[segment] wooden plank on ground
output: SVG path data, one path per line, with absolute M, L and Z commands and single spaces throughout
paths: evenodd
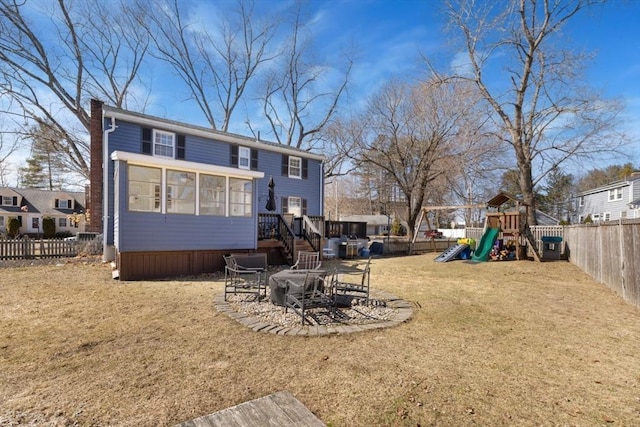
M 250 401 L 204 416 L 180 424 L 175 427 L 258 427 L 267 426 L 290 427 L 320 427 L 326 425 L 288 391 L 283 391 Z

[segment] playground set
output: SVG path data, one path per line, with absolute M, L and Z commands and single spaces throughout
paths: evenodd
M 476 242 L 472 239 L 460 239 L 457 244 L 450 247 L 437 257 L 434 261 L 441 262 L 446 262 L 457 258 L 468 259 L 472 262 L 485 262 L 490 260 L 515 260 L 528 259 L 526 249 L 530 248 L 536 261 L 540 261 L 536 242 L 527 221 L 529 210 L 529 206 L 510 194 L 502 192 L 487 202 L 487 209 L 494 210 L 486 213 L 484 229 L 480 241 Z M 509 202 L 515 203 L 515 209 L 507 212 L 500 212 L 501 206 Z

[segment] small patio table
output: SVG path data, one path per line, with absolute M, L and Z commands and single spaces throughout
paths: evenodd
M 287 292 L 297 295 L 302 295 L 302 289 L 307 273 L 315 280 L 318 280 L 326 275 L 326 270 L 283 270 L 273 274 L 269 277 L 270 297 L 272 303 L 279 306 L 285 306 L 286 296 Z M 296 285 L 297 286 L 290 286 L 287 291 L 287 281 Z M 309 282 L 308 286 L 313 286 L 313 282 Z

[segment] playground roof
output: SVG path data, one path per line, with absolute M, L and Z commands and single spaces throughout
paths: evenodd
M 511 194 L 505 192 L 501 192 L 495 196 L 487 202 L 487 207 L 494 207 L 498 208 L 503 204 L 509 201 L 513 201 L 517 204 L 525 204 L 522 200 Z

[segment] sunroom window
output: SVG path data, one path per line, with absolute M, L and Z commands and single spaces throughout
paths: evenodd
M 195 190 L 196 188 L 195 173 L 171 170 L 167 170 L 167 213 L 174 213 L 195 214 Z
M 161 205 L 160 201 L 161 193 L 161 179 L 162 169 L 134 165 L 130 165 L 128 169 L 129 175 L 128 189 L 129 203 L 129 210 L 133 211 L 152 212 L 160 212 Z
M 230 216 L 252 216 L 252 181 L 238 178 L 229 178 L 229 185 L 230 207 Z
M 199 193 L 199 213 L 202 215 L 210 215 L 223 216 L 225 215 L 226 197 L 226 179 L 224 176 L 220 176 L 201 174 L 199 181 L 200 186 Z

